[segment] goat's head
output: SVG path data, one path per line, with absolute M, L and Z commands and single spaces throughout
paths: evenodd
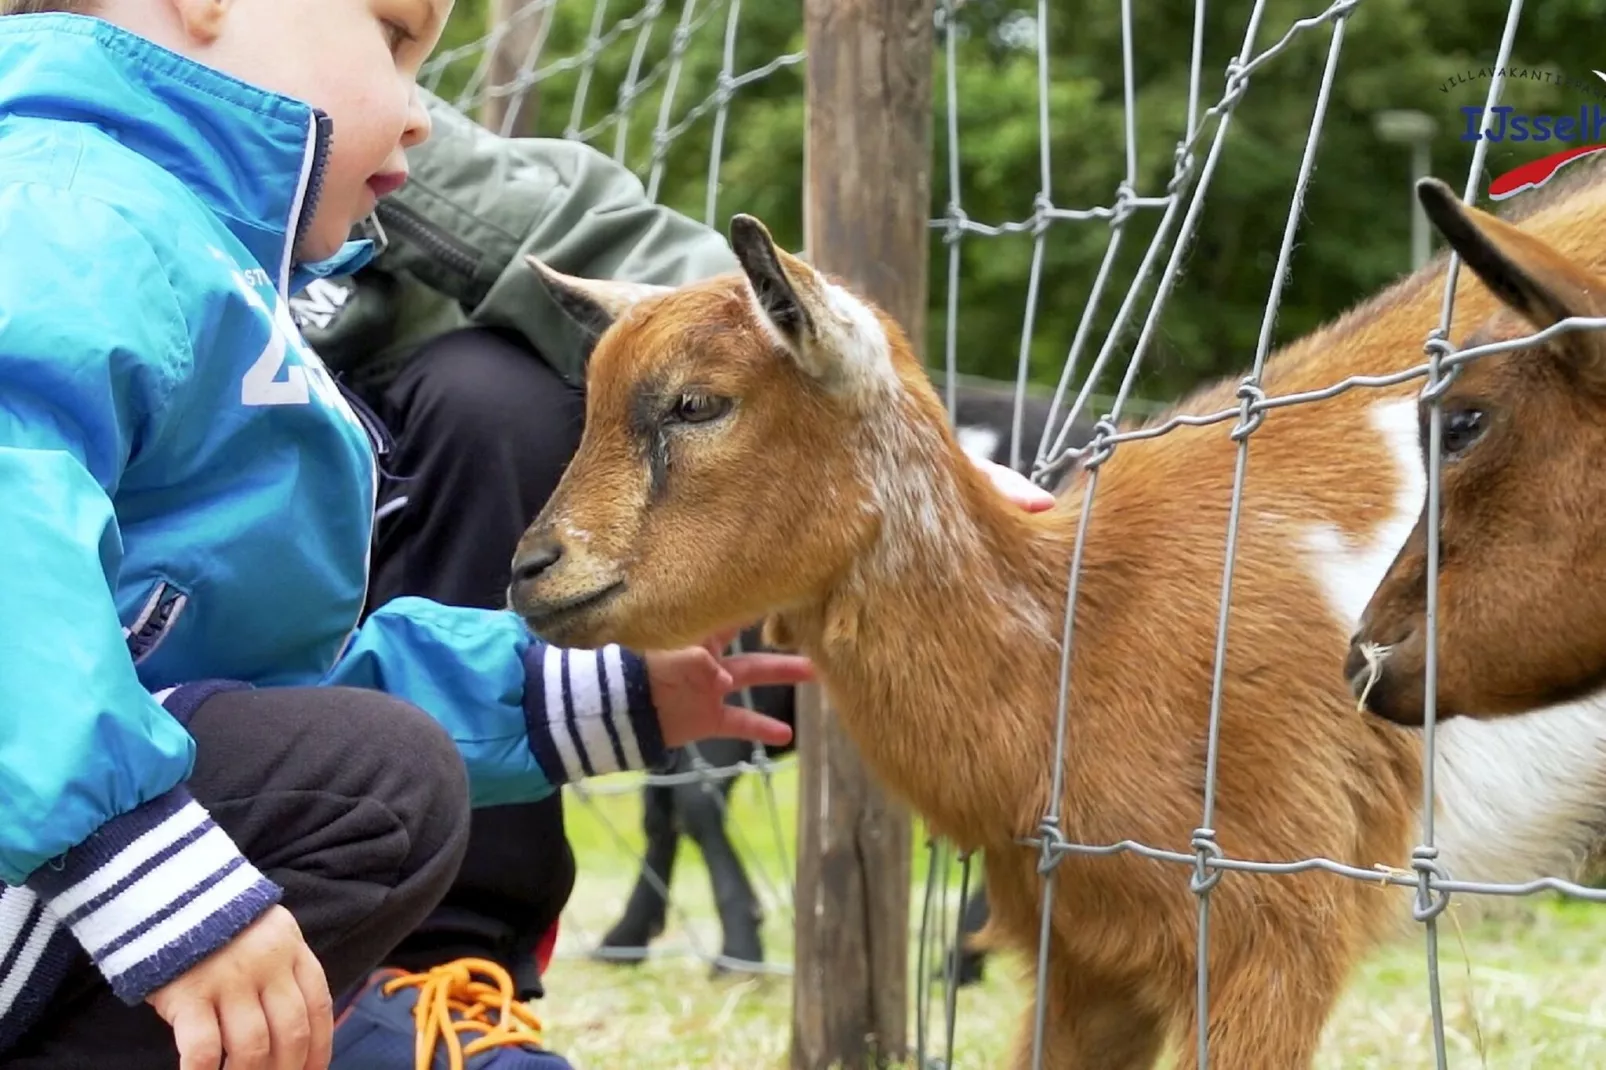
M 533 629 L 556 642 L 585 646 L 617 641 L 639 649 L 675 645 L 819 598 L 877 536 L 876 479 L 865 463 L 879 413 L 910 406 L 941 431 L 945 411 L 896 323 L 774 243 L 762 223 L 740 214 L 731 221 L 731 245 L 742 270 L 671 290 L 578 279 L 531 261 L 557 302 L 595 338 L 589 362 L 586 422 L 579 449 L 547 504 L 517 545 L 508 602 Z
M 1560 333 L 1545 342 L 1473 359 L 1460 366 L 1441 401 L 1441 504 L 1436 717 L 1512 714 L 1580 696 L 1606 683 L 1606 538 L 1606 467 L 1606 332 L 1582 330 Z M 1606 282 L 1505 221 L 1463 204 L 1449 186 L 1424 179 L 1418 194 L 1436 228 L 1503 306 L 1468 337 L 1464 346 L 1520 339 L 1572 316 L 1598 316 L 1606 311 Z M 1393 722 L 1415 725 L 1424 722 L 1427 558 L 1425 509 L 1364 611 L 1344 671 L 1371 711 Z M 1429 408 L 1422 403 L 1421 443 L 1427 458 Z

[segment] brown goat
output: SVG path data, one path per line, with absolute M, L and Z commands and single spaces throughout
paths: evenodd
M 1435 717 L 1507 715 L 1591 698 L 1606 686 L 1606 486 L 1599 477 L 1606 441 L 1606 331 L 1588 329 L 1560 333 L 1539 344 L 1476 358 L 1461 366 L 1442 397 L 1440 547 Z M 1464 339 L 1464 348 L 1525 338 L 1569 317 L 1606 317 L 1606 277 L 1513 225 L 1462 203 L 1442 182 L 1424 181 L 1418 195 L 1438 230 L 1503 304 Z M 1345 670 L 1358 697 L 1374 712 L 1400 724 L 1421 724 L 1425 718 L 1426 504 L 1422 515 L 1365 609 Z M 1421 445 L 1427 458 L 1426 405 Z
M 1033 835 L 1049 805 L 1067 580 L 1086 476 L 1078 472 L 1053 510 L 1030 515 L 1000 500 L 948 432 L 942 403 L 896 322 L 773 243 L 758 221 L 737 216 L 730 231 L 742 271 L 653 295 L 537 269 L 577 321 L 595 331 L 583 442 L 558 487 L 519 545 L 510 603 L 534 629 L 559 644 L 667 647 L 770 614 L 771 639 L 810 654 L 845 726 L 877 778 L 962 849 L 983 850 L 995 931 L 1034 961 L 1044 880 L 1020 838 Z M 1215 838 L 1227 856 L 1281 862 L 1321 856 L 1359 867 L 1408 867 L 1420 820 L 1421 735 L 1360 712 L 1337 670 L 1363 605 L 1421 508 L 1415 383 L 1270 413 L 1251 443 L 1222 710 Z M 1103 845 L 1127 838 L 1185 853 L 1200 822 L 1213 656 L 1236 444 L 1224 423 L 1122 444 L 1104 464 L 1089 523 L 1075 616 L 1061 828 L 1070 841 Z M 1055 869 L 1044 1064 L 1064 1068 L 1150 1068 L 1168 1041 L 1181 1042 L 1180 1066 L 1194 1066 L 1196 905 L 1188 866 L 1124 854 L 1068 857 Z M 1284 876 L 1227 871 L 1211 894 L 1209 1043 L 1214 1065 L 1240 1070 L 1307 1067 L 1354 963 L 1379 938 L 1408 929 L 1410 891 L 1311 871 Z M 1453 721 L 1438 735 L 1438 862 L 1459 879 L 1510 880 L 1572 873 L 1606 815 L 1606 720 L 1568 709 L 1504 722 Z M 1276 355 L 1263 378 L 1271 395 L 1324 387 L 1348 374 L 1383 374 L 1418 361 L 1442 299 L 1441 261 Z M 1534 217 L 1528 229 L 1589 264 L 1601 258 L 1606 186 Z M 1468 272 L 1458 284 L 1462 313 L 1481 318 L 1496 304 Z M 1234 408 L 1236 383 L 1223 383 L 1190 399 L 1195 412 Z M 1029 1063 L 1031 1014 L 1015 1048 L 1020 1066 Z

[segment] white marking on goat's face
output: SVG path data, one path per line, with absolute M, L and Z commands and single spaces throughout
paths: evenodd
M 572 523 L 566 520 L 559 524 L 559 529 L 563 536 L 581 545 L 585 545 L 591 541 L 591 534 L 587 530 L 577 527 Z

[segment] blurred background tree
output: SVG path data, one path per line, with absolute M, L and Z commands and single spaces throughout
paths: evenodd
M 801 248 L 804 63 L 786 65 L 736 91 L 724 131 L 714 218 L 705 212 L 718 83 L 731 0 L 563 0 L 543 6 L 527 30 L 543 42 L 517 126 L 547 136 L 580 136 L 651 179 L 655 130 L 678 41 L 683 49 L 669 114 L 672 127 L 700 105 L 706 109 L 667 144 L 657 199 L 721 228 L 737 210 L 759 215 L 788 247 Z M 1301 335 L 1411 268 L 1411 147 L 1383 139 L 1374 125 L 1379 111 L 1414 109 L 1437 120 L 1430 169 L 1460 189 L 1472 154 L 1462 107 L 1482 105 L 1507 9 L 1506 0 L 1364 0 L 1351 17 L 1274 343 Z M 1326 26 L 1297 35 L 1286 52 L 1255 72 L 1235 115 L 1198 230 L 1137 384 L 1140 396 L 1168 399 L 1206 379 L 1245 371 L 1250 363 L 1329 40 Z M 1037 4 L 1028 0 L 966 0 L 958 5 L 957 118 L 961 204 L 969 219 L 990 225 L 1029 219 L 1040 184 Z M 1108 1 L 1052 8 L 1047 25 L 1051 199 L 1058 208 L 1109 206 L 1126 169 L 1120 4 Z M 1595 28 L 1606 24 L 1606 0 L 1549 0 L 1527 6 L 1511 66 L 1532 76 L 1508 79 L 1504 102 L 1523 110 L 1574 114 L 1582 104 L 1606 104 L 1606 84 L 1591 72 L 1606 63 Z M 1194 5 L 1170 1 L 1132 4 L 1139 196 L 1162 195 L 1186 118 Z M 963 239 L 957 341 L 959 371 L 1002 380 L 1017 376 L 1033 241 L 1030 233 Z M 1029 378 L 1042 386 L 1056 382 L 1108 239 L 1107 222 L 1056 222 L 1049 231 L 1029 355 Z M 459 0 L 436 64 L 424 81 L 469 109 L 483 95 L 485 46 L 493 0 Z M 740 6 L 732 69 L 739 75 L 804 48 L 801 3 L 748 0 Z M 1199 104 L 1201 111 L 1221 98 L 1228 61 L 1241 49 L 1251 0 L 1213 0 L 1207 7 Z M 1161 215 L 1146 209 L 1135 215 L 1081 367 L 1091 358 Z M 948 114 L 942 37 L 939 32 L 934 87 L 933 219 L 948 206 Z M 941 367 L 946 323 L 948 250 L 939 231 L 933 233 L 928 364 Z M 1270 0 L 1254 45 L 1258 53 L 1280 38 L 1294 21 L 1320 12 L 1320 0 Z M 1559 148 L 1555 142 L 1491 144 L 1483 180 Z M 1126 361 L 1118 358 L 1100 390 L 1113 390 Z M 1201 164 L 1215 128 L 1211 122 L 1196 145 Z M 597 61 L 584 76 L 588 44 Z

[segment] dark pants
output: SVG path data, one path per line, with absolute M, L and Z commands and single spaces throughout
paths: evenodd
M 198 750 L 190 791 L 260 870 L 284 889 L 283 905 L 293 914 L 335 994 L 361 979 L 436 906 L 457 872 L 470 836 L 467 784 L 461 757 L 442 728 L 415 707 L 377 692 L 337 687 L 224 691 L 204 701 L 188 724 Z M 10 1070 L 173 1070 L 178 1062 L 172 1030 L 147 1003 L 128 1008 L 116 996 L 81 950 L 44 1016 L 1 1061 Z
M 369 596 L 370 610 L 400 595 L 419 595 L 452 605 L 503 608 L 515 544 L 552 492 L 580 441 L 585 398 L 513 337 L 475 328 L 444 334 L 422 349 L 381 397 L 369 399 L 397 441 L 383 466 L 397 479 L 382 490 Z M 489 958 L 508 967 L 524 995 L 539 993 L 533 947 L 558 919 L 575 882 L 575 860 L 564 835 L 561 792 L 540 802 L 474 810 L 467 854 L 459 877 L 439 906 L 386 961 L 412 971 L 466 955 Z

